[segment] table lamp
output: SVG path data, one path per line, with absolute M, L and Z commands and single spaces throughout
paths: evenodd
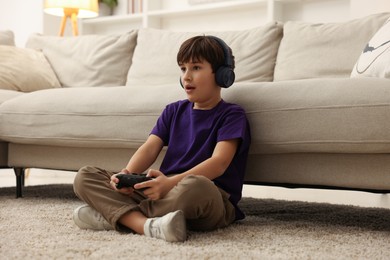
M 98 0 L 44 0 L 44 12 L 53 15 L 58 16 L 62 16 L 61 25 L 59 35 L 63 37 L 66 24 L 67 18 L 70 18 L 72 26 L 73 35 L 77 37 L 78 33 L 77 18 L 87 18 L 94 17 L 98 16 L 98 10 L 99 12 L 98 4 Z

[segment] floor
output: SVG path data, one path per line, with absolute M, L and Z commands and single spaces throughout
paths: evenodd
M 313 189 L 290 189 L 286 188 L 262 186 L 248 185 L 244 185 L 243 196 L 247 197 L 280 199 L 285 200 L 293 200 L 315 202 L 322 202 L 336 204 L 341 204 L 368 207 L 373 207 L 390 208 L 390 194 L 376 194 L 364 192 L 331 190 Z M 76 172 L 69 172 L 48 170 L 36 169 L 30 169 L 26 175 L 25 182 L 25 186 L 60 183 L 72 183 Z M 0 169 L 0 187 L 11 187 L 16 185 L 15 176 L 12 169 Z

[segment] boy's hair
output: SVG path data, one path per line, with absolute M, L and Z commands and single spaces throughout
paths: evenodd
M 213 72 L 214 74 L 219 68 L 225 64 L 225 56 L 223 48 L 217 40 L 207 36 L 202 36 L 196 36 L 189 39 L 182 43 L 177 55 L 177 62 L 179 65 L 184 63 L 191 62 L 199 62 L 205 60 L 211 64 Z M 232 51 L 230 47 L 228 47 L 232 62 L 232 70 L 235 66 L 234 60 L 234 56 L 232 55 Z

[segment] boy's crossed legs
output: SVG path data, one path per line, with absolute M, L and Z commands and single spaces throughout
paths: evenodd
M 225 227 L 235 220 L 235 209 L 228 199 L 229 195 L 218 187 L 210 180 L 201 176 L 187 176 L 181 181 L 162 199 L 153 201 L 149 199 L 140 191 L 135 191 L 132 196 L 126 196 L 112 189 L 110 185 L 110 178 L 114 173 L 99 168 L 87 166 L 79 170 L 74 182 L 74 191 L 79 198 L 86 202 L 90 206 L 82 206 L 75 210 L 74 218 L 75 222 L 80 228 L 101 229 L 115 229 L 119 231 L 131 231 L 153 237 L 164 239 L 171 242 L 182 241 L 186 240 L 186 225 L 190 230 L 205 231 Z

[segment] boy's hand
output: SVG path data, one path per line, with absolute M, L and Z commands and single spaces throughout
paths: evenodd
M 129 196 L 133 194 L 134 190 L 133 188 L 129 187 L 130 188 L 125 188 L 117 189 L 116 186 L 119 181 L 119 180 L 116 176 L 119 174 L 130 174 L 128 170 L 126 169 L 122 169 L 122 171 L 118 173 L 111 176 L 111 179 L 110 184 L 112 188 L 120 193 L 124 194 Z
M 150 169 L 147 174 L 147 177 L 153 177 L 154 179 L 152 180 L 139 183 L 134 186 L 135 189 L 145 189 L 143 192 L 146 196 L 152 200 L 157 200 L 163 198 L 176 184 L 171 179 L 166 176 L 161 172 L 157 170 Z

